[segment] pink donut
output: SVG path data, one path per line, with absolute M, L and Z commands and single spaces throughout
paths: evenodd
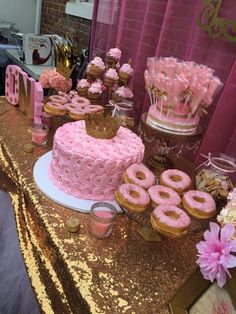
M 152 202 L 152 204 L 155 207 L 159 205 L 172 205 L 177 206 L 181 203 L 181 199 L 177 192 L 176 192 L 172 189 L 164 186 L 158 185 L 154 186 L 153 186 L 148 189 L 148 193 Z
M 191 221 L 188 215 L 181 209 L 175 206 L 171 205 L 158 205 L 153 211 L 151 215 L 151 223 L 153 227 L 153 228 L 162 233 L 169 235 L 175 236 L 179 236 L 185 233 L 186 233 L 187 229 L 190 225 Z
M 86 106 L 90 105 L 90 101 L 87 99 L 83 97 L 77 96 L 79 95 L 75 95 L 71 100 L 71 102 L 79 105 Z
M 65 106 L 60 103 L 51 101 L 52 102 L 47 102 L 44 106 L 44 110 L 48 113 L 54 115 L 56 115 L 63 116 L 66 112 Z
M 69 102 L 64 104 L 66 110 L 71 111 L 69 110 L 82 109 L 86 107 L 84 106 L 79 105 L 81 104 L 71 103 L 73 102 Z
M 85 107 L 86 113 L 89 113 L 101 111 L 105 108 L 104 107 L 99 105 L 89 105 Z
M 74 103 L 70 103 L 66 105 L 66 109 L 68 112 L 71 118 L 76 119 L 83 119 L 85 118 L 85 114 L 94 112 L 98 112 L 104 109 L 102 106 L 96 105 L 92 105 L 84 106 L 78 105 Z
M 64 104 L 68 102 L 68 101 L 67 97 L 62 96 L 58 95 L 53 95 L 48 97 L 50 101 L 57 103 Z
M 74 112 L 74 113 L 78 112 L 84 114 L 94 112 L 100 111 L 104 109 L 102 106 L 98 105 L 85 105 L 87 106 L 77 104 L 75 103 L 67 103 L 69 104 L 65 104 L 65 108 L 70 112 Z
M 155 182 L 155 177 L 153 173 L 145 166 L 142 164 L 133 164 L 127 168 L 125 173 L 124 174 L 124 181 L 127 183 L 133 183 L 137 185 L 143 187 L 141 188 L 147 189 L 152 186 Z
M 134 212 L 140 212 L 146 209 L 150 202 L 150 199 L 148 193 L 141 187 L 134 184 L 133 184 L 126 183 L 121 185 L 115 193 L 115 197 L 117 202 L 123 207 L 128 209 Z
M 216 212 L 216 205 L 214 200 L 211 195 L 203 191 L 195 190 L 190 190 L 183 195 L 182 202 L 184 207 L 188 212 L 191 215 L 195 217 L 200 219 L 204 219 L 211 218 Z
M 62 104 L 57 102 L 51 101 L 49 102 L 46 103 L 46 104 L 51 107 L 58 109 L 64 109 L 65 111 L 65 106 Z
M 184 172 L 176 169 L 170 169 L 163 172 L 162 173 L 160 177 L 160 184 L 168 187 L 180 193 L 181 193 L 188 189 L 191 185 L 191 180 L 189 176 Z

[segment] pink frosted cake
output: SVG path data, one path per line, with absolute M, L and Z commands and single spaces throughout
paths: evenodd
M 127 168 L 132 164 L 141 162 L 144 154 L 144 146 L 140 138 L 127 128 L 120 127 L 115 137 L 111 139 L 97 139 L 87 135 L 84 121 L 79 121 L 65 124 L 56 131 L 54 138 L 52 161 L 49 168 L 49 175 L 54 184 L 60 189 L 67 193 L 80 198 L 95 200 L 109 200 L 114 199 L 114 192 L 122 182 L 122 175 Z

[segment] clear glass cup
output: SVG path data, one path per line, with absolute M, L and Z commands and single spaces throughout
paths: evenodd
M 92 205 L 90 213 L 90 221 L 89 230 L 92 235 L 98 238 L 104 238 L 110 235 L 112 231 L 114 219 L 117 213 L 116 209 L 112 204 L 104 202 L 97 202 Z
M 48 133 L 49 129 L 48 126 L 44 125 L 37 125 L 37 124 L 32 127 L 31 128 L 31 135 L 33 144 L 40 146 L 46 145 L 48 141 Z

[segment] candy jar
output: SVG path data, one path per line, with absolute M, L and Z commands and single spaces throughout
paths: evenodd
M 111 100 L 110 100 L 108 105 L 106 106 L 111 108 L 112 116 L 119 116 L 122 121 L 121 125 L 128 128 L 132 128 L 134 126 L 135 122 L 136 114 L 135 116 L 134 106 L 133 102 L 128 100 L 124 100 L 120 102 L 115 102 Z
M 207 192 L 213 196 L 216 200 L 226 200 L 229 192 L 233 189 L 234 185 L 232 181 L 232 176 L 236 171 L 236 160 L 231 156 L 219 153 L 209 153 L 208 156 L 203 156 L 208 159 L 198 167 L 197 167 L 196 171 L 196 175 L 195 179 L 196 189 L 201 190 Z

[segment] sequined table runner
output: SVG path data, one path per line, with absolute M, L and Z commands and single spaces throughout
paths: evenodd
M 33 153 L 24 152 L 23 146 L 30 142 L 30 137 L 26 117 L 16 108 L 6 103 L 4 98 L 0 98 L 0 167 L 6 176 L 7 188 L 11 187 L 15 192 L 11 192 L 21 250 L 30 279 L 42 312 L 47 313 L 113 313 L 138 313 L 142 314 L 161 313 L 168 313 L 168 303 L 179 288 L 195 268 L 196 252 L 195 245 L 200 239 L 202 234 L 199 230 L 189 234 L 184 238 L 175 240 L 165 239 L 160 242 L 145 242 L 137 232 L 137 223 L 131 220 L 125 215 L 119 215 L 114 225 L 114 230 L 111 236 L 103 240 L 99 240 L 91 236 L 88 231 L 89 216 L 60 206 L 51 201 L 39 192 L 33 181 L 32 172 L 35 161 L 52 147 L 52 134 L 48 145 L 43 148 L 36 148 Z M 70 216 L 78 218 L 81 222 L 81 229 L 79 234 L 70 234 L 63 225 Z

